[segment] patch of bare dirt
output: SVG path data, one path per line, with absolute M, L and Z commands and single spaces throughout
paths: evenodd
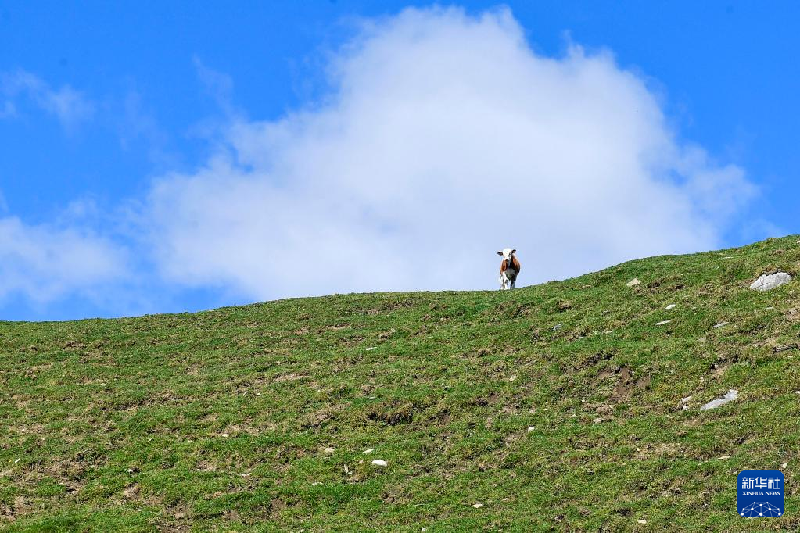
M 277 376 L 273 379 L 273 383 L 277 383 L 295 381 L 305 379 L 310 376 L 304 374 L 288 373 Z
M 337 413 L 342 412 L 345 408 L 345 406 L 336 406 L 330 405 L 310 413 L 305 414 L 301 419 L 300 423 L 301 427 L 305 429 L 313 427 L 318 427 L 328 421 L 335 419 Z
M 627 366 L 622 366 L 618 371 L 618 381 L 612 393 L 611 399 L 616 402 L 620 402 L 628 400 L 636 390 L 643 390 L 649 388 L 651 381 L 651 376 L 647 375 L 635 378 L 633 373 Z
M 399 403 L 401 404 L 394 403 L 387 405 L 376 406 L 367 413 L 367 417 L 369 420 L 382 422 L 391 426 L 410 423 L 414 420 L 415 405 L 411 402 Z

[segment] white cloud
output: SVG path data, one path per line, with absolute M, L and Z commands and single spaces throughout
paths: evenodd
M 21 70 L 11 73 L 0 73 L 0 95 L 5 96 L 4 108 L 0 113 L 0 118 L 17 116 L 18 108 L 14 100 L 23 96 L 27 96 L 40 108 L 56 117 L 65 128 L 69 129 L 73 127 L 79 122 L 91 118 L 94 113 L 94 105 L 80 92 L 67 85 L 54 89 L 39 77 L 31 73 Z
M 102 290 L 127 277 L 125 254 L 119 247 L 87 231 L 82 231 L 74 227 L 63 228 L 39 225 L 27 225 L 15 217 L 0 218 L 0 301 L 15 295 L 21 295 L 35 303 L 42 304 L 76 293 L 91 299 L 103 299 Z
M 460 9 L 407 10 L 395 17 L 364 23 L 357 38 L 332 59 L 330 93 L 324 101 L 273 122 L 235 120 L 226 133 L 227 145 L 195 174 L 163 176 L 152 189 L 143 214 L 148 241 L 163 277 L 181 286 L 222 286 L 259 299 L 347 291 L 496 288 L 497 248 L 515 247 L 523 264 L 521 284 L 574 275 L 636 257 L 717 247 L 727 220 L 755 193 L 740 167 L 715 164 L 702 148 L 684 143 L 671 130 L 656 97 L 641 77 L 618 66 L 609 51 L 590 54 L 573 45 L 564 57 L 550 58 L 533 53 L 511 12 L 502 9 L 471 18 Z
M 195 56 L 193 61 L 197 75 L 206 92 L 217 104 L 224 112 L 230 115 L 235 112 L 231 103 L 233 88 L 233 82 L 229 75 L 214 70 L 208 67 L 201 61 L 199 57 Z

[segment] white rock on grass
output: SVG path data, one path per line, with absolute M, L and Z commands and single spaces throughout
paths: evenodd
M 676 304 L 670 304 L 665 307 L 666 310 L 671 310 L 675 308 L 676 306 Z
M 660 326 L 661 325 L 665 325 L 670 323 L 672 321 L 670 320 L 665 320 L 657 323 L 656 325 Z
M 720 328 L 725 326 L 729 324 L 729 322 L 725 321 L 719 323 L 714 325 L 713 328 Z
M 371 461 L 371 464 L 377 466 L 382 467 L 386 467 L 388 463 L 387 462 L 387 461 L 379 459 L 376 459 Z
M 640 280 L 637 279 L 639 278 L 633 278 L 632 280 L 627 283 L 626 284 L 627 287 L 633 287 L 641 284 Z
M 730 389 L 724 396 L 724 397 L 713 400 L 707 403 L 700 407 L 700 410 L 708 410 L 716 408 L 726 404 L 737 399 L 738 397 L 738 390 Z
M 371 448 L 370 448 L 363 451 L 363 454 L 370 454 L 375 450 Z
M 750 288 L 757 291 L 764 292 L 780 286 L 789 282 L 793 279 L 790 274 L 783 272 L 778 272 L 771 274 L 765 274 L 760 277 L 750 285 Z
M 688 403 L 691 399 L 692 397 L 691 395 L 681 399 L 681 406 L 682 410 L 688 410 L 689 408 Z
M 477 502 L 473 504 L 473 505 L 474 508 L 478 509 L 484 506 L 484 504 L 479 502 Z

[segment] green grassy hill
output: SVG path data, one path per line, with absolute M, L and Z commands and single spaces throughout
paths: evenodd
M 487 529 L 528 530 L 647 530 L 679 527 L 688 530 L 800 529 L 800 349 L 800 280 L 762 294 L 747 288 L 758 275 L 778 269 L 800 274 L 800 235 L 718 252 L 637 260 L 574 279 L 511 291 L 368 294 L 289 300 L 189 314 L 47 323 L 0 322 L 0 527 L 15 531 L 66 530 L 309 530 L 445 531 Z M 788 490 L 785 517 L 754 522 L 736 516 L 736 475 L 743 468 L 783 470 Z M 700 411 L 700 405 L 736 388 L 738 399 L 716 410 Z M 634 277 L 642 284 L 625 286 Z

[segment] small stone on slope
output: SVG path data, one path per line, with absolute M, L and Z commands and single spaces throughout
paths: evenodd
M 793 279 L 790 274 L 783 272 L 777 272 L 775 273 L 762 275 L 750 285 L 750 288 L 757 291 L 764 292 L 780 286 L 789 282 Z
M 738 398 L 738 391 L 734 389 L 730 389 L 724 396 L 724 397 L 713 400 L 701 406 L 700 410 L 707 410 L 716 408 L 726 404 Z

